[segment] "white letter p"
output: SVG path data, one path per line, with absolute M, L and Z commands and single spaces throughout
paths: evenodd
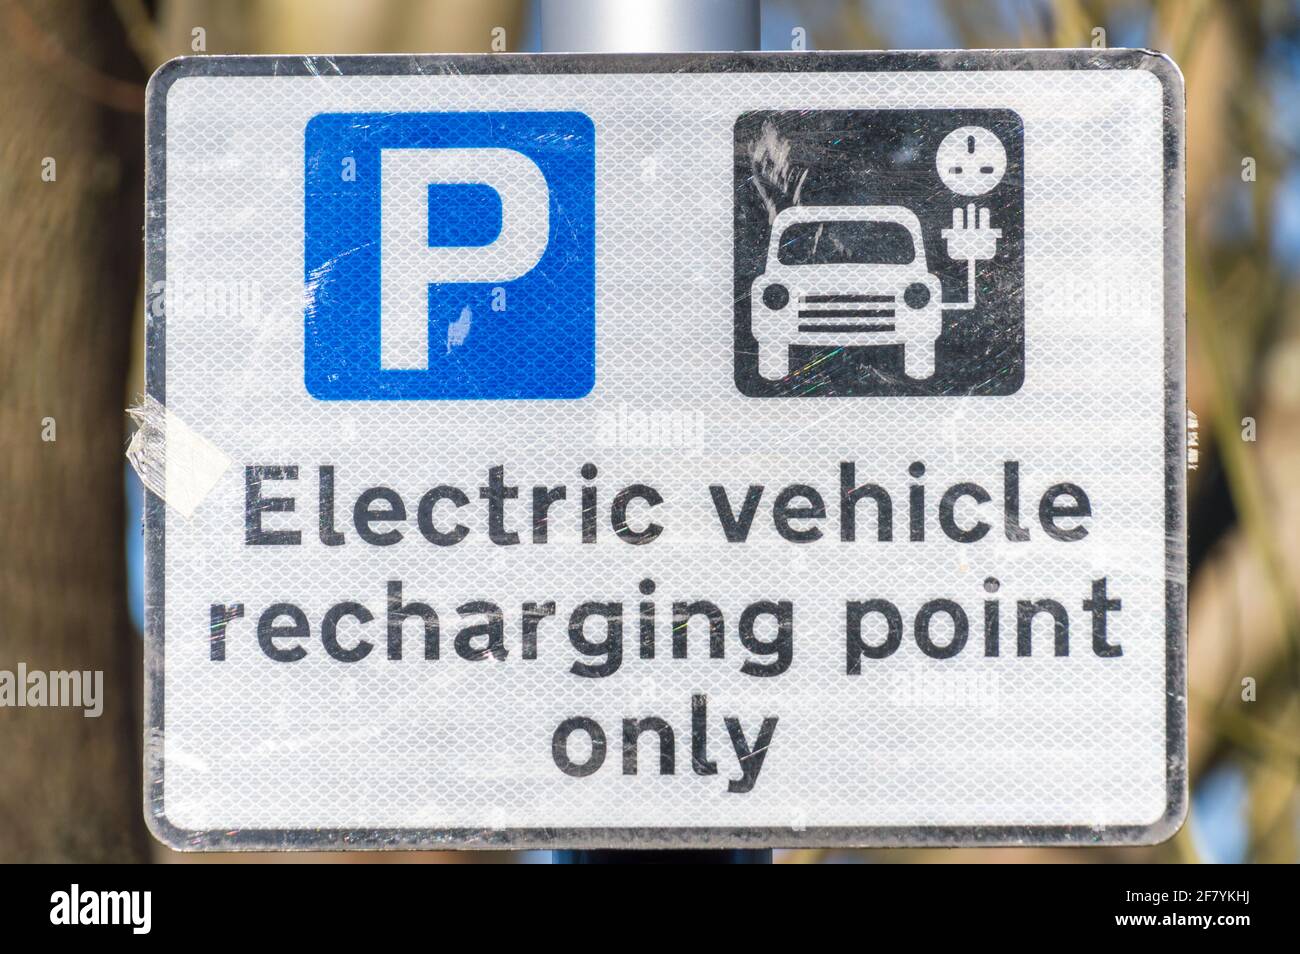
M 429 364 L 429 330 L 428 285 L 445 283 L 506 282 L 520 277 L 536 266 L 547 246 L 549 230 L 549 192 L 544 176 L 534 161 L 519 151 L 501 148 L 398 148 L 381 150 L 381 239 L 380 366 L 385 369 L 424 370 Z M 480 184 L 496 190 L 501 202 L 501 230 L 493 241 L 479 246 L 430 246 L 429 186 L 437 184 Z

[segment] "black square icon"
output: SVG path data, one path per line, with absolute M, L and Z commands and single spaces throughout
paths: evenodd
M 1015 112 L 1003 109 L 761 110 L 741 115 L 734 127 L 735 382 L 741 393 L 755 397 L 1010 395 L 1019 389 L 1024 377 L 1023 124 Z

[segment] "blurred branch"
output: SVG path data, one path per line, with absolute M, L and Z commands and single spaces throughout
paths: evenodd
M 113 0 L 113 6 L 121 22 L 128 41 L 144 69 L 151 74 L 166 58 L 157 29 L 143 0 Z
M 1216 400 L 1210 410 L 1217 452 L 1226 470 L 1234 501 L 1254 550 L 1258 555 L 1281 616 L 1289 666 L 1294 676 L 1300 655 L 1300 610 L 1295 599 L 1295 588 L 1274 534 L 1277 516 L 1276 508 L 1271 506 L 1254 457 L 1247 453 L 1247 443 L 1240 438 L 1242 412 L 1238 400 L 1239 387 L 1223 358 L 1227 352 L 1219 331 L 1219 313 L 1207 307 L 1189 308 L 1189 320 L 1203 350 L 1204 364 L 1212 378 Z M 1216 300 L 1215 268 L 1206 261 L 1199 242 L 1188 244 L 1189 257 L 1188 280 L 1192 299 L 1207 305 Z M 1245 302 L 1248 298 L 1233 296 L 1235 300 Z M 1234 313 L 1240 322 L 1240 309 Z
M 159 14 L 162 49 L 171 55 L 188 53 L 192 29 L 204 27 L 209 52 L 284 54 L 290 55 L 368 53 L 490 53 L 493 28 L 504 28 L 508 49 L 518 49 L 525 28 L 525 3 L 521 0 L 377 0 L 363 4 L 350 0 L 277 0 L 273 3 L 244 0 L 163 0 Z
M 121 111 L 142 113 L 144 104 L 144 86 L 108 74 L 69 53 L 59 38 L 39 25 L 19 0 L 0 0 L 0 16 L 14 49 L 28 59 L 47 68 L 46 75 L 82 96 Z
M 872 24 L 862 3 L 851 0 L 832 0 L 828 3 L 811 0 L 800 0 L 797 5 L 802 17 L 814 25 L 810 29 L 818 49 L 887 49 L 885 36 Z
M 0 646 L 0 669 L 101 672 L 103 712 L 92 719 L 73 709 L 6 709 L 0 723 L 4 776 L 0 791 L 0 857 L 7 861 L 131 861 L 147 859 L 149 848 L 141 810 L 140 724 L 136 710 L 140 645 L 127 620 L 124 537 L 121 399 L 141 252 L 143 127 L 137 111 L 144 87 L 108 77 L 137 71 L 108 6 L 87 2 L 46 3 L 35 13 L 6 0 L 0 13 L 9 29 L 0 31 L 0 198 L 10 241 L 0 259 L 0 481 L 0 603 L 6 620 Z M 57 425 L 55 440 L 42 441 L 41 420 Z

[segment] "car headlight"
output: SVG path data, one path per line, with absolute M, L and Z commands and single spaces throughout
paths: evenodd
M 913 309 L 920 309 L 929 304 L 931 296 L 930 291 L 926 285 L 919 282 L 910 284 L 906 289 L 903 296 L 906 304 Z
M 762 300 L 767 307 L 774 310 L 784 308 L 789 301 L 789 291 L 785 286 L 779 283 L 769 284 L 763 291 Z

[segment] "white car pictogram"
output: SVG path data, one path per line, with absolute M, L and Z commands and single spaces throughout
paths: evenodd
M 928 269 L 920 223 L 914 211 L 898 206 L 795 206 L 779 212 L 773 223 L 765 271 L 756 278 L 751 289 L 751 331 L 758 343 L 760 375 L 777 380 L 790 374 L 789 347 L 795 345 L 830 347 L 903 345 L 906 374 L 913 379 L 929 378 L 934 371 L 935 343 L 942 329 L 941 283 Z

